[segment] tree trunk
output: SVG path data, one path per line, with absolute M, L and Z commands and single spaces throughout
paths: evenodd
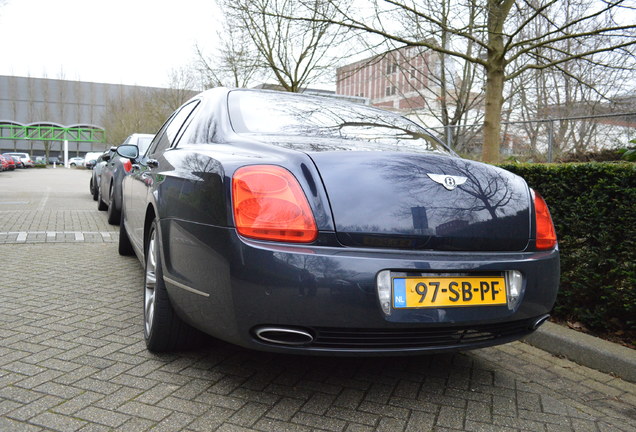
M 483 135 L 482 160 L 488 163 L 494 163 L 499 162 L 501 138 L 501 117 L 503 101 L 503 96 L 504 76 L 503 65 L 499 66 L 493 66 L 492 63 L 488 66 L 487 75 L 485 97 L 485 111 Z
M 501 129 L 501 115 L 503 103 L 504 72 L 505 66 L 505 52 L 503 32 L 504 22 L 515 0 L 488 0 L 488 63 L 486 69 L 485 112 L 482 153 L 482 161 L 489 163 L 496 163 L 500 160 Z

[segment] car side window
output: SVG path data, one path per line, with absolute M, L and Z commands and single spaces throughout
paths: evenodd
M 206 143 L 210 143 L 215 142 L 216 136 L 216 132 L 215 125 L 216 125 L 214 113 L 208 110 L 201 110 L 202 113 L 201 118 L 197 118 L 197 113 L 198 109 L 195 109 L 189 117 L 180 132 L 178 137 L 178 141 L 177 145 L 185 144 Z
M 189 131 L 193 128 L 191 126 L 196 117 L 199 110 L 200 104 L 197 104 L 189 115 L 185 121 L 178 134 L 174 143 L 174 147 L 176 147 L 185 139 L 186 142 L 188 142 L 188 135 L 190 135 Z
M 184 123 L 192 112 L 197 106 L 199 101 L 194 101 L 184 106 L 177 111 L 169 118 L 156 135 L 147 152 L 148 157 L 153 156 L 166 150 L 172 146 L 176 138 Z
M 182 109 L 176 114 L 171 122 L 168 126 L 166 130 L 166 134 L 171 144 L 174 144 L 179 133 L 183 128 L 186 121 L 197 106 L 200 101 L 194 101 L 182 107 Z
M 156 134 L 146 152 L 145 156 L 143 157 L 148 158 L 152 155 L 156 154 L 158 147 L 164 147 L 160 144 L 165 140 L 165 131 L 168 126 L 171 122 L 175 115 L 174 113 L 163 125 Z

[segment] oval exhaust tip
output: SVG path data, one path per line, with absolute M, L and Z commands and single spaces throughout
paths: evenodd
M 550 315 L 544 315 L 536 320 L 531 326 L 531 330 L 535 330 L 540 326 L 548 319 Z
M 282 345 L 293 346 L 302 346 L 310 344 L 314 339 L 313 335 L 309 332 L 305 330 L 299 329 L 281 327 L 265 326 L 256 328 L 254 332 L 257 338 L 265 342 Z

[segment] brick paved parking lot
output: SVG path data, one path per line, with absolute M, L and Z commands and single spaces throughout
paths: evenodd
M 98 212 L 88 190 L 90 170 L 50 169 L 0 172 L 0 431 L 265 431 L 598 431 L 636 431 L 636 385 L 558 358 L 520 342 L 459 354 L 393 358 L 312 358 L 259 353 L 217 342 L 198 350 L 158 356 L 146 351 L 142 333 L 142 269 L 137 259 L 117 255 L 118 227 L 107 225 L 105 212 Z

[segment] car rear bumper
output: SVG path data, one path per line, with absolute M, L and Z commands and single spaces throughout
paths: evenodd
M 246 347 L 268 351 L 325 354 L 381 354 L 416 353 L 477 348 L 512 341 L 532 332 L 539 321 L 544 320 L 554 305 L 559 283 L 559 251 L 512 253 L 440 253 L 424 251 L 397 251 L 277 244 L 240 238 L 234 230 L 173 220 L 161 223 L 166 285 L 177 313 L 190 324 L 218 338 Z M 419 309 L 392 309 L 389 316 L 381 309 L 377 287 L 377 274 L 383 270 L 428 274 L 466 274 L 517 270 L 524 275 L 522 298 L 516 306 L 480 306 Z

